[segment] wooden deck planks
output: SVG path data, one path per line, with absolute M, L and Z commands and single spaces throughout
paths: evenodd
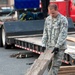
M 60 71 L 59 69 L 58 75 L 75 75 L 75 66 L 64 66 L 60 67 Z

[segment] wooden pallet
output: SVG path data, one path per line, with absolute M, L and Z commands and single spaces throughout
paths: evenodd
M 60 67 L 60 69 L 58 75 L 75 75 L 75 66 L 64 66 Z
M 55 54 L 52 54 L 50 50 L 46 50 L 43 54 L 40 55 L 38 59 L 35 60 L 33 64 L 27 71 L 25 75 L 43 75 L 44 72 L 48 66 L 48 64 L 49 64 L 51 60 L 54 55 Z M 75 66 L 61 66 L 59 71 L 58 74 L 59 75 L 75 75 Z
M 46 50 L 43 54 L 40 55 L 38 59 L 36 59 L 31 67 L 30 67 L 25 75 L 43 75 L 43 74 L 45 70 L 48 66 L 48 64 L 49 64 L 51 60 L 54 55 L 53 52 L 52 54 L 50 50 Z

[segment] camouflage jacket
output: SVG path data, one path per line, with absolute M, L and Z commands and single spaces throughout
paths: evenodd
M 67 33 L 68 27 L 68 23 L 67 18 L 59 13 L 57 17 L 53 19 L 52 18 L 50 15 L 46 18 L 44 28 L 42 40 L 42 46 L 49 47 L 57 47 L 61 49 L 66 49 L 67 48 L 66 41 Z

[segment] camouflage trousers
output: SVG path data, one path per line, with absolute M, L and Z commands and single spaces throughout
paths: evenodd
M 58 75 L 58 72 L 60 67 L 62 63 L 62 61 L 64 57 L 64 51 L 66 50 L 61 50 L 57 53 L 59 54 L 54 55 L 54 56 L 51 63 L 49 64 L 48 69 L 49 70 L 48 75 Z

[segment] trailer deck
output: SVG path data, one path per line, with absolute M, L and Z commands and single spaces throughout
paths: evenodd
M 37 34 L 37 35 L 23 35 L 23 36 L 14 36 L 12 37 L 12 36 L 8 37 L 8 39 L 10 42 L 11 38 L 14 39 L 14 43 L 16 47 L 21 48 L 21 49 L 24 49 L 35 53 L 34 53 L 41 54 L 44 52 L 42 48 L 42 34 Z M 65 61 L 62 61 L 66 63 L 69 64 L 69 63 L 71 64 L 74 65 L 75 63 L 74 62 L 72 63 L 72 60 L 75 60 L 75 56 L 74 56 L 75 55 L 75 42 L 72 41 L 69 41 L 67 40 L 67 46 L 68 48 L 65 50 L 65 56 L 64 56 L 64 59 Z M 75 34 L 68 35 L 68 37 L 75 37 Z M 67 61 L 69 61 L 67 62 Z M 68 63 L 68 62 L 70 62 Z
M 20 40 L 20 41 L 32 43 L 36 45 L 42 46 L 42 41 L 41 43 L 42 37 L 43 36 L 35 36 L 31 37 L 27 37 L 23 38 L 25 37 L 21 38 L 15 38 L 15 40 Z
M 27 42 L 34 43 L 34 44 L 42 46 L 42 40 L 41 42 L 42 38 L 42 34 L 37 34 L 35 35 L 27 35 L 15 36 L 10 36 L 8 37 L 9 39 L 12 38 L 15 40 L 17 40 Z M 67 44 L 71 46 L 75 46 L 75 43 L 71 41 L 67 41 Z M 75 34 L 70 34 L 72 35 L 67 35 L 70 37 L 75 37 Z
M 16 36 L 12 36 L 8 37 L 9 41 L 10 39 L 14 39 L 15 43 L 14 41 L 16 47 L 17 46 L 22 47 L 20 46 L 24 47 L 27 47 L 31 49 L 33 49 L 29 46 L 34 45 L 36 45 L 32 48 L 35 50 L 34 48 L 37 46 L 38 47 L 39 46 L 41 50 L 42 44 L 42 34 L 39 34 L 35 35 L 30 35 Z M 75 46 L 75 42 L 69 41 L 67 41 L 68 47 L 71 48 L 71 47 L 68 46 L 73 46 L 74 47 Z M 75 37 L 75 34 L 71 34 L 73 35 L 69 35 L 67 36 L 74 37 Z M 66 50 L 67 53 L 69 50 Z M 74 48 L 73 47 L 73 49 L 74 49 Z M 37 49 L 37 51 L 38 51 L 38 50 Z M 72 51 L 71 50 L 71 52 L 72 52 Z

